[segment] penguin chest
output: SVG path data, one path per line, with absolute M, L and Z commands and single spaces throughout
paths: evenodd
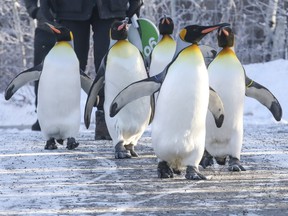
M 157 45 L 153 50 L 151 60 L 150 68 L 149 72 L 150 76 L 153 76 L 158 74 L 163 71 L 166 66 L 170 63 L 174 55 L 176 48 L 176 42 L 171 38 L 169 39 L 163 38 Z
M 124 88 L 131 83 L 142 79 L 147 78 L 147 74 L 145 68 L 143 59 L 138 49 L 133 45 L 128 42 L 122 42 L 125 44 L 117 43 L 111 48 L 107 57 L 106 69 L 105 74 L 105 84 L 107 93 L 109 93 L 105 99 L 111 98 L 112 99 Z
M 225 113 L 225 120 L 222 127 L 227 123 L 231 124 L 227 127 L 230 127 L 233 122 L 240 121 L 243 117 L 243 111 L 245 92 L 245 73 L 241 63 L 240 63 L 238 59 L 234 53 L 228 53 L 224 55 L 220 55 L 210 64 L 208 69 L 210 86 L 218 93 L 224 105 Z
M 157 149 L 161 149 L 165 152 L 165 148 L 171 148 L 181 152 L 191 152 L 193 148 L 200 145 L 204 145 L 205 131 L 205 123 L 209 96 L 208 73 L 201 53 L 198 47 L 195 48 L 186 52 L 182 52 L 169 68 L 165 79 L 161 87 L 156 106 L 155 115 L 152 132 L 152 141 Z
M 223 55 L 218 55 L 208 68 L 210 85 L 218 94 L 223 102 L 225 113 L 225 118 L 221 128 L 217 128 L 214 122 L 212 115 L 208 111 L 207 118 L 207 126 L 206 147 L 210 154 L 217 156 L 222 156 L 240 154 L 240 150 L 242 145 L 243 135 L 243 112 L 245 92 L 245 74 L 242 66 L 235 54 L 230 52 Z
M 68 47 L 57 47 L 57 49 L 52 49 L 45 58 L 42 72 L 39 80 L 38 97 L 38 104 L 37 111 L 40 124 L 44 132 L 56 134 L 59 133 L 64 133 L 63 130 L 74 131 L 70 133 L 75 133 L 78 131 L 80 123 L 80 94 L 81 88 L 80 83 L 79 62 L 73 49 Z
M 112 47 L 107 57 L 107 61 L 105 75 L 105 96 L 104 109 L 109 110 L 112 101 L 120 91 L 130 84 L 137 81 L 147 78 L 147 74 L 142 57 L 138 49 L 130 43 L 125 43 L 121 48 L 117 46 Z M 105 112 L 105 117 L 108 129 L 114 143 L 122 139 L 128 144 L 141 136 L 148 124 L 151 110 L 150 107 L 150 97 L 143 97 L 132 102 L 126 105 L 116 116 L 112 118 L 109 116 L 109 112 Z

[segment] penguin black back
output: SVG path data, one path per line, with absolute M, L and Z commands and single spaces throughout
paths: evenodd
M 169 35 L 173 33 L 174 28 L 174 24 L 173 20 L 169 17 L 168 17 L 165 16 L 161 18 L 159 22 L 159 31 L 161 35 L 169 34 Z
M 230 27 L 226 27 L 218 29 L 217 40 L 218 38 L 218 46 L 221 47 L 233 47 L 234 45 L 234 33 Z
M 125 20 L 123 21 L 116 21 L 112 23 L 110 31 L 111 39 L 116 40 L 123 40 L 127 39 L 128 35 L 128 28 L 127 21 Z

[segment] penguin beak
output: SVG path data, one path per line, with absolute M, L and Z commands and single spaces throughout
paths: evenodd
M 46 23 L 50 28 L 52 31 L 58 34 L 61 34 L 61 31 L 54 26 L 46 22 Z
M 128 27 L 128 26 L 126 22 L 124 22 L 124 23 L 119 26 L 118 26 L 117 30 L 120 31 L 125 28 L 127 31 Z
M 228 23 L 222 23 L 220 24 L 216 24 L 218 25 L 204 27 L 204 28 L 201 32 L 202 34 L 206 34 L 222 27 L 229 26 L 231 25 Z
M 229 36 L 229 32 L 227 30 L 223 29 L 221 29 L 219 36 L 221 33 L 225 33 L 223 34 L 228 37 Z

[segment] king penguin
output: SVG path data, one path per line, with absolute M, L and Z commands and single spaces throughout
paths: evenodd
M 176 42 L 173 38 L 172 36 L 174 28 L 174 23 L 172 19 L 169 17 L 165 16 L 160 19 L 158 26 L 161 37 L 161 38 L 154 48 L 150 56 L 150 60 L 149 75 L 152 76 L 156 75 L 164 70 L 164 69 L 172 60 L 174 56 L 176 49 Z
M 213 26 L 206 26 L 190 25 L 181 30 L 179 36 L 182 40 L 190 43 L 190 45 L 179 51 L 168 65 L 164 71 L 155 76 L 134 83 L 123 89 L 113 101 L 110 108 L 110 115 L 116 115 L 119 110 L 129 102 L 145 95 L 150 95 L 158 91 L 159 93 L 156 105 L 154 118 L 152 124 L 152 146 L 159 160 L 157 171 L 159 178 L 172 178 L 174 173 L 179 174 L 182 168 L 186 166 L 186 179 L 195 180 L 206 179 L 206 177 L 199 172 L 198 166 L 204 152 L 206 128 L 205 129 L 206 116 L 210 99 L 216 103 L 210 105 L 210 111 L 214 112 L 216 124 L 220 127 L 224 118 L 222 106 L 217 106 L 220 104 L 218 95 L 209 88 L 209 82 L 207 69 L 200 49 L 197 43 L 207 34 L 221 27 L 229 25 L 224 23 Z M 219 109 L 222 112 L 218 113 Z
M 138 49 L 131 43 L 127 39 L 127 35 L 128 25 L 126 20 L 122 21 L 117 21 L 112 24 L 110 32 L 111 39 L 116 41 L 103 59 L 92 86 L 86 102 L 84 118 L 87 129 L 89 127 L 91 112 L 94 104 L 97 103 L 97 96 L 100 89 L 104 84 L 104 93 L 105 97 L 104 104 L 105 121 L 115 149 L 115 158 L 118 159 L 136 157 L 138 156 L 134 149 L 135 146 L 149 124 L 151 113 L 151 97 L 147 96 L 134 101 L 119 112 L 118 116 L 112 117 L 109 116 L 109 109 L 112 101 L 123 88 L 134 82 L 148 77 L 147 71 L 145 66 L 143 57 Z
M 280 121 L 282 114 L 282 110 L 278 101 L 272 93 L 266 88 L 247 77 L 243 67 L 236 55 L 234 49 L 234 33 L 230 27 L 225 27 L 218 30 L 218 44 L 222 49 L 208 67 L 209 79 L 210 85 L 218 93 L 222 100 L 225 110 L 225 120 L 221 128 L 215 128 L 212 116 L 208 112 L 207 121 L 206 143 L 205 146 L 206 150 L 203 158 L 200 164 L 205 168 L 213 163 L 213 156 L 219 165 L 224 165 L 226 161 L 226 157 L 229 156 L 229 164 L 228 169 L 231 171 L 245 171 L 245 169 L 240 162 L 240 156 L 243 140 L 243 108 L 245 95 L 254 98 L 267 107 L 273 114 L 276 120 Z
M 80 99 L 81 83 L 84 84 L 86 93 L 93 83 L 88 77 L 82 74 L 84 78 L 80 80 L 80 73 L 79 62 L 73 48 L 73 35 L 71 31 L 62 26 L 57 27 L 47 24 L 56 36 L 56 44 L 47 55 L 42 63 L 17 75 L 10 83 L 6 89 L 5 94 L 6 100 L 10 99 L 18 89 L 28 82 L 39 79 L 37 115 L 42 133 L 47 141 L 45 147 L 47 150 L 57 149 L 56 141 L 61 144 L 67 139 L 67 148 L 70 150 L 75 148 L 80 144 L 76 142 L 75 137 L 78 133 L 80 125 Z

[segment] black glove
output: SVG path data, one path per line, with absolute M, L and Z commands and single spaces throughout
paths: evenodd
M 140 13 L 140 9 L 143 4 L 143 0 L 135 0 L 133 1 L 129 1 L 130 6 L 129 7 L 127 11 L 126 12 L 126 16 L 130 18 L 131 18 L 135 13 L 138 17 Z

